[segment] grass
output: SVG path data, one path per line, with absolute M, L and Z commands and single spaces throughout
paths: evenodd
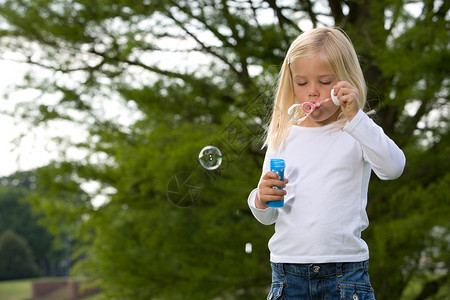
M 48 279 L 55 280 L 55 278 L 34 278 L 32 279 L 12 280 L 4 281 L 0 281 L 0 299 L 15 300 L 23 300 L 31 298 L 31 282 L 35 280 L 44 280 Z M 101 294 L 97 294 L 89 297 L 83 298 L 83 300 L 101 300 Z
M 26 279 L 22 280 L 0 281 L 0 299 L 17 300 L 23 300 L 27 298 L 30 298 L 31 294 L 31 283 L 32 279 Z

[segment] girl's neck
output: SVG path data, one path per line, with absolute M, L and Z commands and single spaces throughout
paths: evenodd
M 309 116 L 302 122 L 297 126 L 306 127 L 320 127 L 328 125 L 333 123 L 337 121 L 340 113 L 340 110 L 338 110 L 332 117 L 327 119 L 323 121 L 316 121 L 312 119 L 311 120 L 311 116 Z

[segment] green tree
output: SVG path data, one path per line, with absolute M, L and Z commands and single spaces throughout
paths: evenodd
M 69 121 L 89 131 L 87 142 L 73 145 L 89 153 L 85 159 L 74 160 L 69 157 L 39 170 L 36 195 L 29 201 L 48 216 L 46 223 L 53 231 L 67 230 L 77 239 L 76 272 L 101 281 L 107 294 L 116 297 L 139 299 L 166 297 L 172 299 L 210 299 L 217 297 L 256 299 L 263 297 L 270 281 L 266 244 L 273 228 L 261 226 L 251 217 L 245 199 L 258 180 L 263 156 L 259 141 L 269 110 L 271 89 L 289 43 L 303 30 L 311 26 L 336 25 L 348 32 L 358 52 L 369 86 L 369 105 L 377 110 L 377 123 L 406 150 L 408 164 L 403 177 L 393 182 L 372 181 L 369 211 L 372 225 L 365 235 L 373 252 L 371 268 L 378 299 L 398 299 L 414 279 L 426 270 L 420 266 L 421 254 L 430 250 L 435 229 L 448 228 L 448 161 L 448 80 L 449 1 L 256 1 L 103 1 L 4 0 L 0 14 L 4 22 L 0 42 L 5 56 L 11 51 L 24 62 L 51 73 L 44 77 L 31 71 L 17 88 L 34 88 L 42 93 L 39 99 L 17 104 L 15 112 L 35 126 L 45 124 L 55 127 Z M 209 143 L 218 146 L 224 154 L 222 166 L 213 172 L 202 169 L 196 160 L 199 150 Z M 95 192 L 83 193 L 82 187 L 90 183 L 96 186 Z M 100 207 L 91 200 L 105 195 L 107 200 Z M 243 247 L 250 242 L 254 252 L 246 254 Z M 130 115 L 133 121 L 124 123 L 123 118 Z M 449 281 L 447 274 L 437 282 Z M 110 107 L 119 107 L 119 113 L 112 111 Z
M 23 200 L 31 193 L 29 192 L 33 189 L 35 176 L 30 173 L 19 173 L 6 177 L 0 178 L 0 233 L 8 230 L 12 230 L 26 240 L 31 250 L 36 263 L 38 264 L 42 274 L 49 275 L 56 275 L 55 271 L 59 262 L 59 257 L 57 252 L 52 249 L 52 243 L 53 239 L 49 232 L 43 227 L 39 225 L 39 216 L 34 214 L 31 210 L 30 204 Z
M 32 252 L 26 240 L 11 230 L 6 230 L 0 236 L 0 280 L 4 280 L 28 278 L 39 276 L 39 270 L 33 259 Z

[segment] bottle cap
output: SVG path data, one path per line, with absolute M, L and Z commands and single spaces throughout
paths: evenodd
M 334 89 L 332 89 L 331 92 L 331 98 L 333 102 L 336 106 L 340 106 L 340 103 L 338 97 L 334 95 Z
M 285 162 L 284 159 L 271 159 L 270 164 L 271 166 L 276 167 L 283 167 L 285 166 Z

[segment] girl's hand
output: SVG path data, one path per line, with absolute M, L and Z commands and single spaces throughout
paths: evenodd
M 360 107 L 359 106 L 359 90 L 346 81 L 339 81 L 334 87 L 334 94 L 338 97 L 342 110 L 343 114 L 344 114 L 348 121 L 351 121 L 358 112 Z
M 281 178 L 277 173 L 269 171 L 263 175 L 258 186 L 258 192 L 256 198 L 255 204 L 258 209 L 264 209 L 268 207 L 267 204 L 268 201 L 272 201 L 279 200 L 283 199 L 286 194 L 286 190 L 282 190 L 287 186 L 288 181 L 286 177 L 283 183 L 281 180 Z M 274 189 L 273 186 L 279 187 L 283 189 Z

